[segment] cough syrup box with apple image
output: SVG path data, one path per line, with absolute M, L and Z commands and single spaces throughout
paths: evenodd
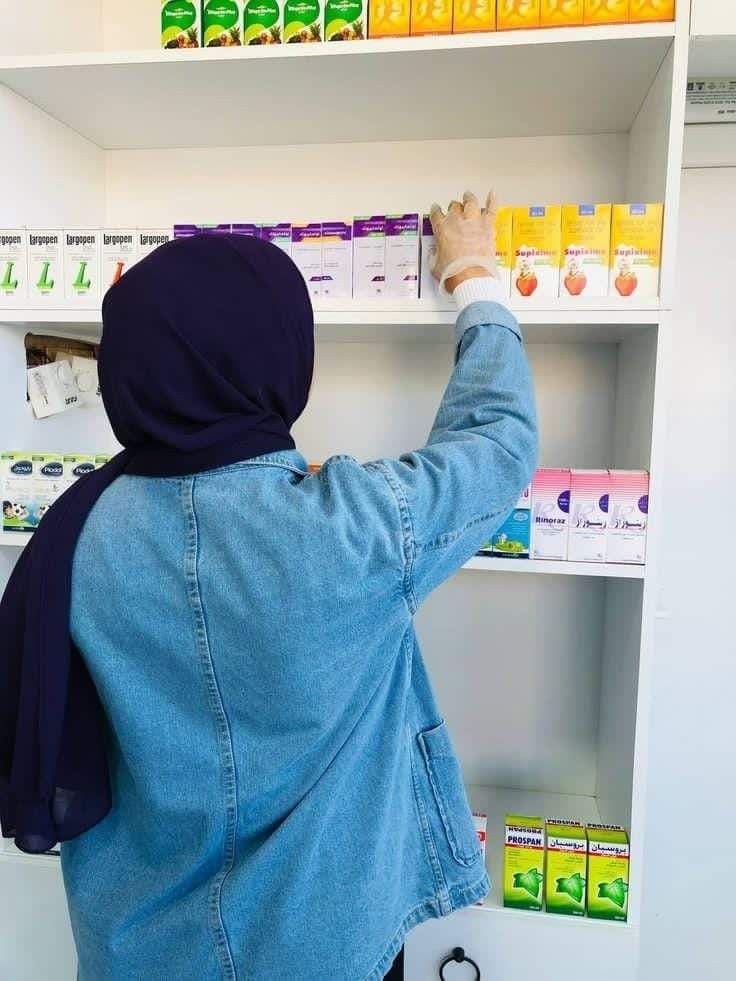
M 608 528 L 607 537 L 606 562 L 617 563 L 645 564 L 649 498 L 649 474 L 645 471 L 609 471 L 609 482 Z
M 28 283 L 29 305 L 35 306 L 62 307 L 64 300 L 63 247 L 63 232 L 58 229 L 28 229 Z
M 626 832 L 622 827 L 611 825 L 588 824 L 587 911 L 589 917 L 600 919 L 621 921 L 625 922 L 627 918 L 629 883 L 629 842 Z
M 353 219 L 353 298 L 358 299 L 367 299 L 385 296 L 385 244 L 386 222 L 385 216 L 361 216 Z
M 629 18 L 629 0 L 585 0 L 584 13 L 584 21 L 586 25 L 610 23 L 626 23 Z
M 496 26 L 496 0 L 454 0 L 453 19 L 453 33 L 461 33 L 495 31 Z
M 104 229 L 102 233 L 102 273 L 103 293 L 113 285 L 118 282 L 124 273 L 135 263 L 137 255 L 137 231 L 133 229 Z
M 573 300 L 578 297 L 605 297 L 608 293 L 610 241 L 611 237 L 611 206 L 606 204 L 572 204 L 562 206 L 561 227 L 561 243 L 562 265 L 559 294 L 562 298 Z
M 166 228 L 137 228 L 136 251 L 136 261 L 140 261 L 156 249 L 172 240 L 174 236 L 173 228 L 170 227 Z
M 537 911 L 542 910 L 543 902 L 545 835 L 544 822 L 542 818 L 517 815 L 507 815 L 505 821 L 504 874 L 504 907 Z
M 544 27 L 567 26 L 578 26 L 584 23 L 584 0 L 541 0 L 541 10 L 540 25 Z
M 629 18 L 630 22 L 671 21 L 675 19 L 676 5 L 675 0 L 630 0 L 630 9 Z
M 536 470 L 532 483 L 532 514 L 531 555 L 532 559 L 566 560 L 568 556 L 568 541 L 570 498 L 570 470 L 549 468 Z
M 497 11 L 497 24 L 498 30 L 536 28 L 540 27 L 541 5 L 540 0 L 498 0 Z
M 503 523 L 493 535 L 490 542 L 481 547 L 481 553 L 507 558 L 528 559 L 530 552 L 530 532 L 531 484 L 523 490 L 515 507 Z
M 243 32 L 243 44 L 248 45 L 255 45 L 278 44 L 282 42 L 283 34 L 283 0 L 246 0 L 244 7 Z
M 609 295 L 635 299 L 657 298 L 659 290 L 663 212 L 663 205 L 659 203 L 650 204 L 636 203 L 613 206 L 612 211 Z
M 411 0 L 369 0 L 368 34 L 370 38 L 383 37 L 393 37 L 410 36 L 410 26 Z
M 164 49 L 195 48 L 200 46 L 201 31 L 200 26 L 200 0 L 161 0 L 161 44 Z
M 27 281 L 28 277 L 28 264 L 27 249 L 28 241 L 26 228 L 0 229 L 0 309 L 26 305 L 28 301 Z
M 87 309 L 99 306 L 101 299 L 101 242 L 102 234 L 99 229 L 64 229 L 63 243 L 64 299 L 70 306 Z
M 281 222 L 277 223 L 269 223 L 261 225 L 261 239 L 270 243 L 276 246 L 290 256 L 292 248 L 291 244 L 292 234 L 292 227 L 290 222 Z
M 24 452 L 7 451 L 0 454 L 0 479 L 2 494 L 2 504 L 3 512 L 2 527 L 4 532 L 23 532 L 32 531 L 34 527 L 33 511 L 35 490 L 33 476 L 34 471 L 31 455 Z
M 321 222 L 292 224 L 292 259 L 301 273 L 307 285 L 311 297 L 321 296 L 322 278 L 322 226 Z
M 352 298 L 352 260 L 353 256 L 352 223 L 341 221 L 324 221 L 322 225 L 322 268 L 321 293 L 325 298 Z
M 367 0 L 326 0 L 324 10 L 324 39 L 329 42 L 334 41 L 344 41 L 363 40 L 366 36 L 367 13 L 365 4 Z
M 609 498 L 609 474 L 607 470 L 572 470 L 570 476 L 570 523 L 568 537 L 568 561 L 604 562 L 606 554 Z
M 587 856 L 587 838 L 585 828 L 577 822 L 548 819 L 546 825 L 545 904 L 548 913 L 576 916 L 584 916 L 586 908 Z
M 423 214 L 422 219 L 422 229 L 420 255 L 420 299 L 438 300 L 440 295 L 438 282 L 431 271 L 431 266 L 437 250 L 429 214 Z
M 417 298 L 419 285 L 420 240 L 419 215 L 415 213 L 396 215 L 387 215 L 385 222 L 385 295 L 392 297 L 406 297 Z
M 202 41 L 204 47 L 221 47 L 238 46 L 242 45 L 243 29 L 243 0 L 202 0 Z
M 284 7 L 284 24 L 283 35 L 284 43 L 303 43 L 320 42 L 322 38 L 322 21 L 320 0 L 285 0 Z
M 561 206 L 514 207 L 512 238 L 514 265 L 512 275 L 511 292 L 513 297 L 523 300 L 540 297 L 558 297 L 560 269 Z
M 412 36 L 453 33 L 453 0 L 411 0 L 410 30 Z

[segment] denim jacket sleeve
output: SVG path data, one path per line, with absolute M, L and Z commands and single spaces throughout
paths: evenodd
M 460 313 L 456 327 L 456 363 L 425 447 L 392 460 L 384 459 L 369 465 L 381 471 L 396 498 L 402 526 L 405 568 L 404 589 L 412 613 L 433 589 L 465 563 L 504 521 L 534 472 L 537 452 L 537 431 L 534 395 L 529 367 L 517 321 L 507 308 L 492 302 L 474 302 Z

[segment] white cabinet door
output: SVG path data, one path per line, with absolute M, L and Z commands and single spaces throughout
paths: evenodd
M 736 35 L 736 3 L 732 0 L 693 0 L 692 8 L 691 34 L 696 35 Z

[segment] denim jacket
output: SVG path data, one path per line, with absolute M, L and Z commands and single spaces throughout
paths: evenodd
M 73 564 L 72 633 L 98 689 L 108 719 L 113 808 L 101 824 L 62 846 L 62 865 L 82 981 L 381 981 L 412 925 L 474 903 L 490 889 L 450 735 L 438 709 L 413 630 L 412 615 L 432 590 L 461 566 L 504 520 L 533 471 L 536 452 L 535 410 L 527 360 L 514 317 L 499 304 L 478 301 L 465 309 L 457 321 L 457 361 L 426 446 L 405 456 L 362 465 L 346 455 L 333 457 L 313 476 L 298 451 L 275 454 L 185 478 L 121 477 L 104 493 L 87 520 Z

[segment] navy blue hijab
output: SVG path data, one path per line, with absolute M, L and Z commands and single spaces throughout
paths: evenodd
M 165 244 L 130 270 L 105 296 L 99 366 L 102 397 L 115 435 L 125 449 L 102 468 L 79 479 L 48 511 L 15 567 L 0 604 L 0 821 L 2 833 L 26 852 L 42 852 L 96 825 L 111 809 L 104 717 L 97 693 L 69 631 L 72 566 L 76 543 L 86 518 L 102 492 L 122 473 L 156 476 L 192 474 L 294 446 L 289 430 L 306 405 L 312 378 L 314 349 L 313 313 L 306 286 L 292 261 L 277 247 L 247 236 L 198 236 Z

